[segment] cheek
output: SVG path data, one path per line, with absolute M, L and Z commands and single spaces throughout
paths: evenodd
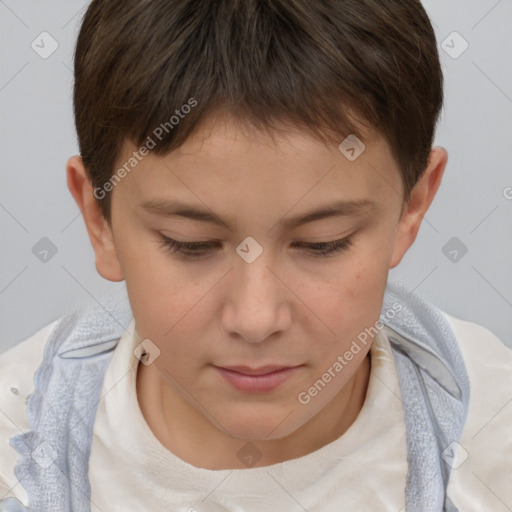
M 203 322 L 211 316 L 211 304 L 214 294 L 209 293 L 218 277 L 210 275 L 200 280 L 182 264 L 176 262 L 154 241 L 145 247 L 140 244 L 126 244 L 124 248 L 128 257 L 124 259 L 126 284 L 131 307 L 136 321 L 138 335 L 143 339 L 149 338 L 160 350 L 159 358 L 155 363 L 165 373 L 179 375 L 181 370 L 191 365 L 201 364 L 203 354 L 208 354 L 207 345 L 210 339 Z M 174 360 L 181 362 L 176 368 L 172 364 Z
M 385 264 L 382 260 L 376 260 L 373 262 L 368 262 L 357 270 L 346 289 L 343 306 L 346 313 L 344 317 L 347 321 L 350 331 L 350 337 L 355 337 L 361 332 L 373 325 L 379 318 L 386 286 L 388 273 Z
M 384 290 L 387 279 L 386 265 L 382 261 L 358 255 L 353 256 L 332 269 L 326 277 L 320 282 L 313 280 L 309 280 L 309 286 L 305 285 L 298 294 L 308 298 L 306 303 L 310 305 L 314 311 L 318 311 L 320 317 L 325 319 L 325 324 L 335 326 L 339 329 L 344 327 L 348 328 L 352 325 L 361 323 L 365 318 L 375 313 L 376 309 L 380 309 L 381 294 Z
M 315 321 L 317 325 L 317 334 L 311 334 L 317 340 L 315 351 L 323 366 L 338 354 L 343 354 L 357 337 L 367 329 L 375 325 L 380 315 L 387 279 L 386 257 L 377 255 L 375 251 L 369 251 L 366 257 L 360 253 L 346 260 L 346 264 L 341 265 L 331 272 L 330 281 L 308 288 L 304 287 L 301 293 L 308 298 L 304 302 L 310 306 L 315 315 L 321 322 Z M 305 311 L 310 320 L 303 320 L 311 323 L 313 317 L 311 312 Z
M 119 257 L 123 271 L 131 307 L 136 320 L 138 335 L 144 338 L 155 339 L 161 339 L 163 334 L 171 329 L 176 318 L 180 315 L 187 302 L 186 295 L 187 288 L 183 282 L 183 277 L 162 248 L 153 240 L 140 238 L 135 240 L 135 236 L 133 240 L 129 239 L 121 240 L 117 243 Z

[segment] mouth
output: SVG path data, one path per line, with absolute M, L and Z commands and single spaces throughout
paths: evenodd
M 268 375 L 268 374 L 283 370 L 289 369 L 295 367 L 286 366 L 272 365 L 268 365 L 257 368 L 253 368 L 246 366 L 237 366 L 217 367 L 227 370 L 232 371 L 243 374 L 243 375 L 254 376 Z
M 268 366 L 257 368 L 252 368 L 243 366 L 229 367 L 220 367 L 213 365 L 217 371 L 227 382 L 240 391 L 250 393 L 267 393 L 279 387 L 301 369 L 303 365 L 291 367 L 275 366 Z

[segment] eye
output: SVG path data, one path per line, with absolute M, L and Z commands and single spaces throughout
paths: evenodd
M 160 244 L 166 248 L 170 253 L 177 253 L 188 258 L 197 258 L 203 256 L 212 249 L 219 245 L 219 242 L 210 242 L 206 241 L 196 242 L 181 242 L 170 238 L 164 235 L 161 235 Z
M 161 234 L 160 244 L 166 248 L 169 252 L 179 254 L 184 257 L 192 259 L 204 256 L 216 248 L 220 247 L 220 242 L 213 241 L 189 242 L 181 242 L 170 238 Z M 296 246 L 302 247 L 312 252 L 315 257 L 327 256 L 342 252 L 350 247 L 352 243 L 351 236 L 346 238 L 325 242 L 295 242 Z
M 312 251 L 315 256 L 327 256 L 344 251 L 350 247 L 352 243 L 351 237 L 346 237 L 346 238 L 325 242 L 295 242 L 300 246 L 304 247 Z

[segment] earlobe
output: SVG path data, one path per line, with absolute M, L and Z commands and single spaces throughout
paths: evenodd
M 124 279 L 115 244 L 111 227 L 103 216 L 97 201 L 93 193 L 93 188 L 80 156 L 76 155 L 68 159 L 66 167 L 68 189 L 75 200 L 82 214 L 96 258 L 96 269 L 101 276 L 108 280 L 117 282 Z
M 418 233 L 421 223 L 433 200 L 440 186 L 446 165 L 448 156 L 446 150 L 441 147 L 435 147 L 431 151 L 425 172 L 411 192 L 411 196 L 397 227 L 397 231 L 393 253 L 389 268 L 395 268 L 400 262 L 407 251 L 414 242 Z

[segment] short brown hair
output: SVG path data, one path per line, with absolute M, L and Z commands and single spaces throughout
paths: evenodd
M 349 133 L 364 138 L 348 112 L 356 113 L 358 120 L 369 124 L 387 140 L 402 174 L 404 202 L 410 201 L 410 192 L 425 170 L 443 100 L 443 79 L 434 31 L 420 0 L 93 0 L 84 15 L 75 50 L 74 112 L 80 153 L 94 187 L 102 187 L 113 175 L 115 163 L 125 138 L 139 146 L 165 121 L 167 129 L 152 151 L 162 156 L 183 144 L 205 117 L 220 108 L 254 127 L 275 130 L 278 124 L 290 123 L 311 132 L 323 140 L 341 142 Z M 171 126 L 168 119 L 183 105 L 189 104 L 192 97 L 197 104 Z M 104 216 L 110 223 L 110 197 L 110 193 L 99 201 Z

